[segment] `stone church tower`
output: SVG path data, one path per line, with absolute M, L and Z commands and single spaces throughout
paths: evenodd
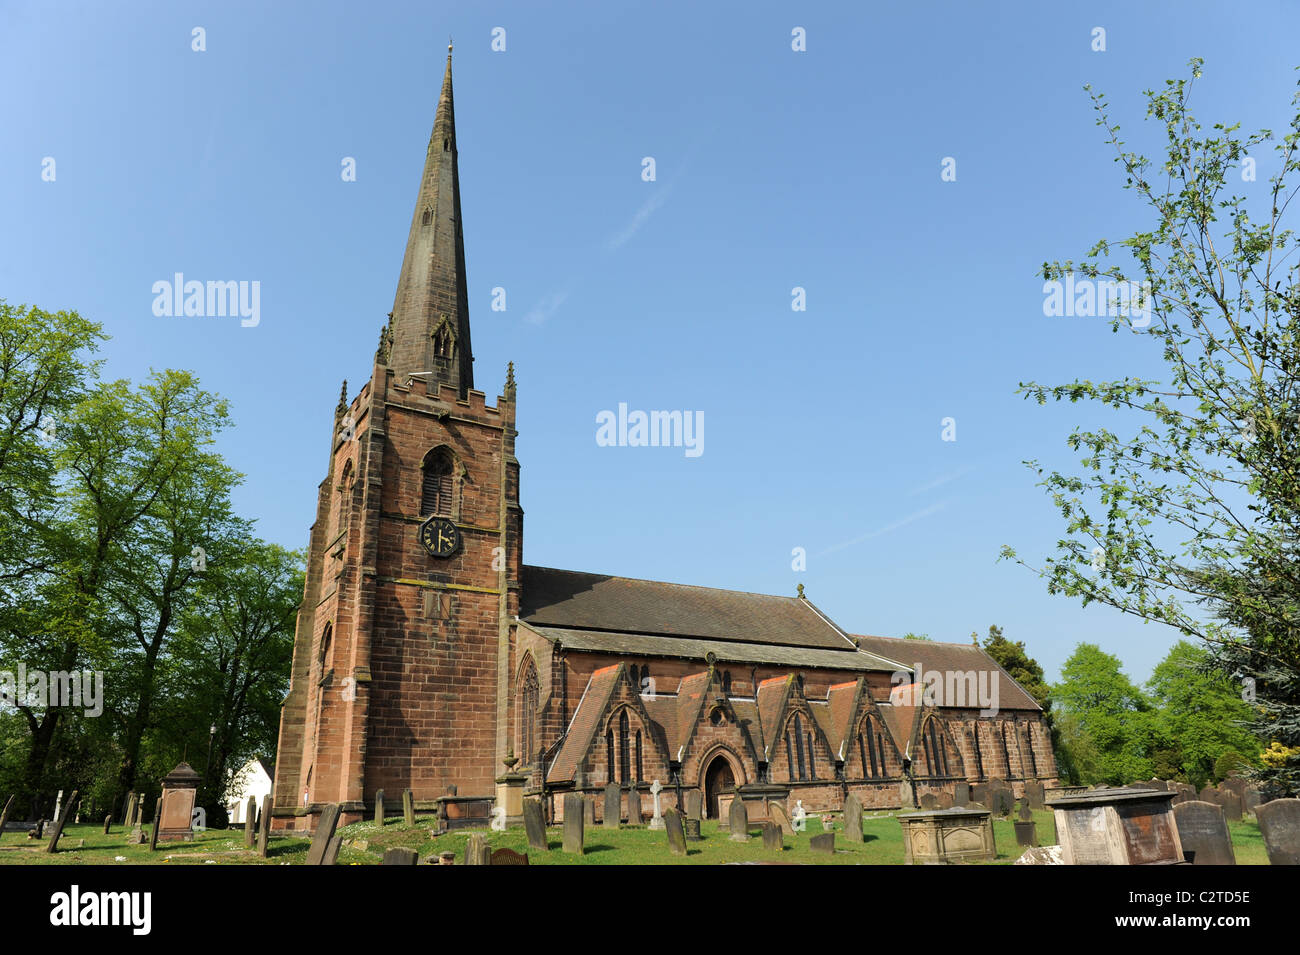
M 491 794 L 508 750 L 510 623 L 518 612 L 523 525 L 515 444 L 515 388 L 512 368 L 494 408 L 474 385 L 449 47 L 448 59 L 389 322 L 382 331 L 369 382 L 349 401 L 346 383 L 334 414 L 327 475 L 319 488 L 316 520 L 311 528 L 304 599 L 298 615 L 290 690 L 282 709 L 274 795 L 276 828 L 310 829 L 324 804 L 340 803 L 343 824 L 358 820 L 381 788 L 391 802 L 409 787 L 422 810 L 455 783 L 463 795 Z

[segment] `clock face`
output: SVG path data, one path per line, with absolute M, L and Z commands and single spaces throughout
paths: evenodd
M 419 537 L 421 545 L 433 556 L 441 558 L 449 557 L 458 551 L 461 545 L 460 533 L 454 522 L 444 517 L 431 517 L 420 526 Z

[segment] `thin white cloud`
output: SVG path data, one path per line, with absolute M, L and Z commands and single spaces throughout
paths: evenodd
M 551 293 L 529 311 L 525 316 L 524 321 L 531 324 L 540 324 L 546 321 L 555 313 L 568 297 L 569 293 L 567 289 L 562 291 Z
M 660 188 L 655 190 L 654 194 L 640 207 L 626 226 L 607 241 L 606 250 L 611 252 L 616 250 L 629 241 L 645 224 L 658 209 L 667 201 L 672 189 L 672 182 Z
M 914 496 L 934 489 L 957 479 L 974 470 L 974 467 L 968 465 L 917 487 L 908 492 L 908 496 Z
M 948 502 L 941 501 L 867 534 L 858 537 L 832 546 L 820 552 L 819 556 L 827 554 L 885 535 L 912 523 L 930 516 L 944 509 Z

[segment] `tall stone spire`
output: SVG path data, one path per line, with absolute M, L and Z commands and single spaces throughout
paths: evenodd
M 473 385 L 469 316 L 458 174 L 452 86 L 451 47 L 449 43 L 446 68 L 395 297 L 391 323 L 391 350 L 389 364 L 400 382 L 412 374 L 427 373 L 425 381 L 449 384 L 463 397 Z

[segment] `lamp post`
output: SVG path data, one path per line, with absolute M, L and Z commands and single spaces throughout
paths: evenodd
M 205 788 L 209 787 L 210 783 L 208 778 L 210 771 L 212 748 L 217 728 L 216 723 L 210 725 L 209 743 L 205 765 L 205 770 L 203 778 Z

